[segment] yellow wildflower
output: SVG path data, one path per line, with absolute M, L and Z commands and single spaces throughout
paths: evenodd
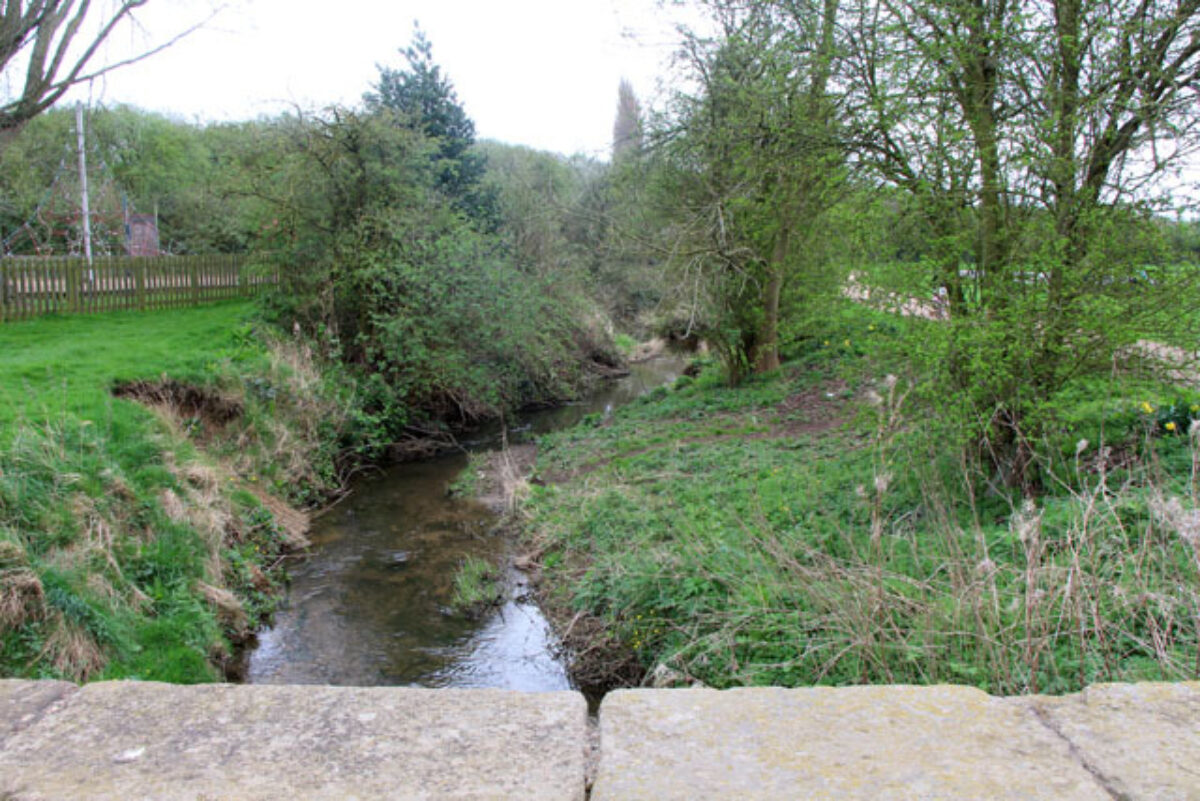
M 1167 422 L 1165 425 L 1165 429 L 1169 432 L 1175 432 L 1177 428 L 1175 422 Z
M 1150 414 L 1154 412 L 1154 408 L 1149 402 L 1143 401 L 1140 406 L 1141 410 L 1146 414 Z

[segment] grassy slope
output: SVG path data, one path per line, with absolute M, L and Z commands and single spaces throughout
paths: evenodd
M 543 440 L 537 470 L 550 486 L 537 488 L 528 507 L 530 536 L 542 557 L 550 608 L 563 624 L 572 621 L 572 645 L 593 663 L 580 665 L 583 677 L 600 682 L 630 678 L 659 664 L 713 685 L 890 682 L 974 684 L 995 692 L 1066 691 L 1095 680 L 1195 677 L 1200 603 L 1197 554 L 1155 507 L 1155 487 L 1182 496 L 1184 507 L 1195 506 L 1195 483 L 1188 487 L 1193 455 L 1186 437 L 1151 437 L 1139 463 L 1101 473 L 1087 454 L 1071 463 L 1033 510 L 1020 511 L 1020 499 L 986 485 L 989 477 L 961 471 L 921 412 L 875 379 L 857 343 L 895 335 L 877 317 L 850 309 L 798 363 L 740 389 L 724 388 L 711 374 L 618 411 L 611 424 L 594 422 Z M 1134 421 L 1125 434 L 1140 432 L 1128 398 L 1109 398 L 1077 413 L 1078 428 L 1096 428 L 1096 415 Z M 868 389 L 885 398 L 879 407 L 862 402 Z
M 217 678 L 211 659 L 228 650 L 224 634 L 245 624 L 244 614 L 267 584 L 256 566 L 281 548 L 280 533 L 249 494 L 236 490 L 232 478 L 199 457 L 192 445 L 145 407 L 110 396 L 115 381 L 166 376 L 203 385 L 212 383 L 233 365 L 264 365 L 266 353 L 248 334 L 249 304 L 233 303 L 165 312 L 127 313 L 43 319 L 0 326 L 0 544 L 0 674 L 72 677 L 125 676 L 185 682 Z M 242 593 L 241 604 L 221 592 L 225 584 Z

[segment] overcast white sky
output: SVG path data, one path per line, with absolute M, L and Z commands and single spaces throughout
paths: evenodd
M 478 136 L 569 154 L 580 152 L 607 157 L 620 78 L 629 77 L 643 102 L 654 99 L 676 43 L 674 25 L 686 11 L 651 0 L 344 0 L 330 3 L 308 0 L 232 0 L 206 27 L 149 60 L 110 74 L 90 87 L 93 102 L 127 103 L 200 121 L 248 119 L 298 105 L 308 109 L 334 103 L 357 103 L 377 76 L 376 64 L 405 65 L 399 50 L 409 43 L 417 19 L 433 44 L 433 56 L 451 78 L 468 113 L 476 122 Z M 106 51 L 107 60 L 162 41 L 201 17 L 219 0 L 156 0 L 139 12 L 140 29 L 124 29 Z

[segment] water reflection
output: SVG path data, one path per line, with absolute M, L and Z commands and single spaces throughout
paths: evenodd
M 288 599 L 271 628 L 261 632 L 258 646 L 250 655 L 246 679 L 249 683 L 482 687 L 537 691 L 568 689 L 570 683 L 552 631 L 535 603 L 526 600 L 522 576 L 512 571 L 510 599 L 482 620 L 471 620 L 449 611 L 455 571 L 466 555 L 478 556 L 503 563 L 510 543 L 492 531 L 496 517 L 483 505 L 445 494 L 450 483 L 468 462 L 462 453 L 422 462 L 399 465 L 356 484 L 354 496 L 319 519 L 314 527 L 312 557 L 294 565 Z M 636 367 L 629 377 L 612 382 L 584 402 L 528 415 L 508 433 L 511 440 L 564 427 L 591 413 L 604 413 L 676 377 L 683 366 L 682 360 L 669 357 Z M 480 434 L 473 447 L 494 447 L 499 430 Z

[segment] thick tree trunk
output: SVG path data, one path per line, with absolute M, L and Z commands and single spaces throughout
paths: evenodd
M 993 103 L 993 85 L 981 73 L 982 84 L 976 88 L 978 104 L 970 121 L 978 147 L 980 175 L 978 269 L 988 297 L 984 298 L 985 305 L 999 307 L 1005 305 L 1011 288 L 1011 278 L 1008 273 L 1005 254 L 1004 215 L 1003 197 L 1004 193 L 997 127 Z
M 790 230 L 785 229 L 776 236 L 762 291 L 762 304 L 763 316 L 756 340 L 756 351 L 754 359 L 753 368 L 756 373 L 765 373 L 777 369 L 780 365 L 778 341 L 778 330 L 783 279 L 790 238 Z
M 997 112 L 1000 52 L 1002 41 L 997 31 L 1002 30 L 1007 13 L 1004 2 L 991 9 L 980 4 L 968 13 L 966 22 L 968 54 L 964 64 L 960 103 L 975 143 L 979 169 L 979 235 L 977 253 L 984 305 L 991 307 L 1005 305 L 1011 288 L 1006 261 L 1006 238 L 1004 232 L 1004 199 L 1006 192 L 1004 184 L 1000 148 L 1000 135 Z
M 1056 233 L 1067 249 L 1063 263 L 1052 265 L 1049 280 L 1049 308 L 1052 315 L 1062 311 L 1065 305 L 1065 273 L 1075 267 L 1080 254 L 1077 245 L 1078 212 L 1076 198 L 1077 174 L 1076 137 L 1078 124 L 1081 65 L 1079 48 L 1080 44 L 1081 10 L 1078 0 L 1057 0 L 1054 5 L 1057 59 L 1051 72 L 1049 104 L 1053 111 L 1051 123 L 1054 129 L 1051 139 L 1052 153 L 1050 176 L 1053 188 L 1053 205 Z

